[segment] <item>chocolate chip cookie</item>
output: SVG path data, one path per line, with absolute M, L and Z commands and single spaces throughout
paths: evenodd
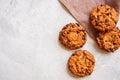
M 118 12 L 112 7 L 108 5 L 99 5 L 101 6 L 96 6 L 91 12 L 90 17 L 90 21 L 94 28 L 100 31 L 107 31 L 111 30 L 116 27 L 116 25 L 118 21 Z
M 99 33 L 96 38 L 98 46 L 103 49 L 109 52 L 112 52 L 116 50 L 120 47 L 120 30 L 118 28 L 114 28 L 112 31 L 102 32 Z
M 79 50 L 77 51 L 73 54 L 71 56 L 68 61 L 68 67 L 71 72 L 75 75 L 79 77 L 84 77 L 91 74 L 93 72 L 95 64 L 95 58 L 94 57 L 89 51 L 85 50 Z
M 86 43 L 87 37 L 85 30 L 82 26 L 77 23 L 70 23 L 66 25 L 62 28 L 62 29 L 59 34 L 59 41 L 66 47 L 72 50 L 75 49 L 77 49 L 81 47 Z

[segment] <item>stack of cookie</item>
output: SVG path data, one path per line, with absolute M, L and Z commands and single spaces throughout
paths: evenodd
M 72 50 L 80 48 L 86 43 L 87 39 L 87 35 L 85 30 L 82 25 L 81 25 L 77 23 L 70 23 L 66 25 L 62 28 L 62 29 L 59 34 L 59 40 L 63 46 Z M 71 72 L 75 75 L 80 77 L 84 77 L 91 74 L 93 72 L 95 64 L 95 59 L 94 57 L 89 51 L 85 50 L 77 50 L 79 51 L 75 51 L 74 54 L 72 54 L 68 61 L 68 67 Z
M 119 28 L 116 27 L 118 20 L 119 16 L 118 18 L 118 12 L 112 7 L 108 5 L 99 5 L 101 6 L 96 6 L 91 12 L 90 17 L 90 21 L 94 28 L 99 31 L 98 35 L 96 36 L 96 40 L 98 45 L 100 48 L 105 50 L 109 52 L 113 52 L 119 48 L 120 46 L 120 32 Z

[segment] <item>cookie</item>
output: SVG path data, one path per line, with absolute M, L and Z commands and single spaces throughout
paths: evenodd
M 100 31 L 107 31 L 111 30 L 116 27 L 116 25 L 118 21 L 118 12 L 112 7 L 108 5 L 99 5 L 101 6 L 96 6 L 91 12 L 90 17 L 90 21 L 94 28 Z
M 85 30 L 82 26 L 77 23 L 70 23 L 66 25 L 62 28 L 62 29 L 59 34 L 59 41 L 66 47 L 72 50 L 75 49 L 77 49 L 81 47 L 86 43 L 87 37 Z
M 85 50 L 79 50 L 77 51 L 73 54 L 71 56 L 68 61 L 68 67 L 71 72 L 75 75 L 79 77 L 84 77 L 89 75 L 93 72 L 95 64 L 95 58 L 94 57 L 89 51 Z
M 114 28 L 112 31 L 102 32 L 99 33 L 96 38 L 98 46 L 102 49 L 103 49 L 109 52 L 113 52 L 119 48 L 120 46 L 120 30 L 118 28 Z

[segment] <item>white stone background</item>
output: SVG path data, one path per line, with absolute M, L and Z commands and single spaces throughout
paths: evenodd
M 58 38 L 59 32 L 64 25 L 70 22 L 76 22 L 75 20 L 58 1 L 59 0 L 0 0 L 0 80 L 120 80 L 120 49 L 116 51 L 113 53 L 108 53 L 100 49 L 99 48 L 96 44 L 94 40 L 92 40 L 88 35 L 88 39 L 87 42 L 82 49 L 84 49 L 88 50 L 95 56 L 96 62 L 95 70 L 94 70 L 93 74 L 87 77 L 81 78 L 77 78 L 72 75 L 71 74 L 68 70 L 67 67 L 67 61 L 70 56 L 75 50 L 69 50 L 63 47 L 59 44 Z M 118 25 L 120 26 L 120 22 Z

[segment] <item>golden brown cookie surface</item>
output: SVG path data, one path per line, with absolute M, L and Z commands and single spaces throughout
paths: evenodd
M 67 24 L 67 25 L 63 27 L 59 34 L 59 41 L 66 47 L 70 49 L 76 49 L 81 47 L 86 43 L 87 37 L 85 30 L 82 26 L 76 23 L 71 23 Z
M 96 38 L 98 46 L 103 49 L 109 52 L 112 52 L 116 50 L 120 47 L 120 30 L 118 28 L 114 28 L 112 31 L 104 32 L 100 32 L 97 36 Z
M 90 21 L 94 28 L 100 31 L 105 31 L 112 30 L 116 25 L 118 21 L 118 13 L 113 7 L 106 5 L 102 6 L 104 5 L 99 5 L 101 6 L 96 6 L 91 12 L 90 17 Z
M 93 72 L 95 64 L 95 59 L 93 55 L 89 52 L 86 50 L 79 50 L 77 51 L 73 54 L 71 56 L 68 61 L 68 67 L 71 72 L 75 75 L 80 77 L 84 77 L 91 74 Z

